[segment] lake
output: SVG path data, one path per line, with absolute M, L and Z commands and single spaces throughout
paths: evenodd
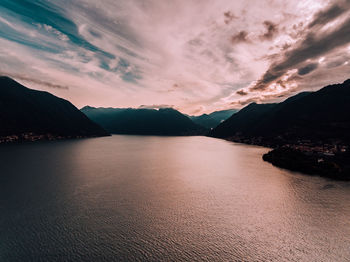
M 277 168 L 261 159 L 267 148 L 244 145 L 207 137 L 110 136 L 101 138 L 6 145 L 0 145 L 0 261 L 254 261 L 350 261 L 350 183 L 330 181 L 323 178 L 307 176 Z

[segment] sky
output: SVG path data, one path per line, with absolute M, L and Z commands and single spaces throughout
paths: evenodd
M 280 101 L 301 91 L 315 91 L 326 85 L 342 82 L 350 77 L 350 0 L 174 0 L 168 1 L 154 0 L 0 0 L 0 75 L 10 76 L 28 87 L 47 91 L 70 101 L 79 108 L 88 105 L 98 107 L 136 107 L 149 108 L 172 107 L 184 113 L 196 115 L 224 109 L 241 108 L 252 102 L 263 103 Z

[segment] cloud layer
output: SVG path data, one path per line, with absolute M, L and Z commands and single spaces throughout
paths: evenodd
M 290 1 L 285 0 L 239 1 L 217 0 L 160 1 L 154 0 L 103 0 L 99 1 L 85 0 L 37 0 L 3 0 L 0 5 L 0 73 L 9 75 L 31 87 L 46 90 L 70 100 L 79 107 L 89 104 L 93 106 L 138 107 L 142 105 L 170 105 L 186 113 L 195 114 L 242 106 L 251 102 L 276 101 L 302 90 L 313 90 L 327 84 L 342 81 L 350 76 L 350 0 L 329 1 L 317 0 Z

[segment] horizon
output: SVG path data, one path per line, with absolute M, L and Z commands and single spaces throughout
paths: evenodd
M 0 42 L 2 46 L 0 74 L 6 75 L 33 89 L 44 90 L 70 101 L 78 108 L 88 105 L 98 107 L 138 108 L 142 105 L 149 107 L 170 107 L 190 116 L 235 108 L 239 109 L 252 102 L 261 103 L 279 102 L 295 94 L 305 91 L 315 91 L 330 84 L 343 82 L 350 74 L 350 0 L 329 1 L 325 0 L 289 1 L 249 1 L 229 2 L 224 0 L 199 2 L 195 1 L 164 3 L 153 1 L 104 1 L 97 3 L 87 0 L 54 2 L 50 0 L 43 0 L 33 3 L 29 1 L 4 1 L 0 7 Z
M 163 105 L 140 105 L 137 107 L 115 107 L 111 106 L 107 107 L 101 106 L 100 107 L 89 105 L 85 105 L 81 107 L 77 107 L 80 111 L 87 107 L 89 108 L 100 109 L 132 109 L 136 110 L 141 109 L 155 110 L 164 109 L 173 109 L 183 114 L 184 115 L 191 117 L 195 117 L 205 115 L 209 115 L 218 112 L 233 110 L 237 112 L 238 112 L 242 109 L 252 104 L 276 104 L 281 103 L 289 99 L 302 93 L 311 93 L 319 91 L 324 88 L 328 87 L 329 86 L 343 84 L 348 81 L 350 80 L 350 78 L 338 83 L 332 83 L 328 85 L 324 86 L 312 91 L 301 91 L 295 94 L 291 94 L 290 96 L 281 98 L 279 101 L 275 101 L 272 103 L 260 102 L 256 102 L 254 101 L 241 107 L 242 108 L 231 108 L 220 110 L 215 110 L 207 113 L 195 114 L 189 114 L 185 113 L 178 109 L 177 108 L 162 104 Z M 15 79 L 12 79 L 11 77 L 4 75 L 0 75 L 0 77 L 6 77 L 10 79 L 14 80 L 25 87 L 28 88 Z M 32 89 L 35 90 L 41 91 L 45 91 L 47 90 Z M 66 100 L 70 102 L 72 101 Z

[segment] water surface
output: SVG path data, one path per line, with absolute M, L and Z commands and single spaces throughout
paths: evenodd
M 262 161 L 261 157 L 268 149 L 259 147 L 243 145 L 206 137 L 165 137 L 114 136 L 101 138 L 0 146 L 0 261 L 226 261 L 350 261 L 350 183 L 332 181 L 317 177 L 306 176 L 280 169 Z

